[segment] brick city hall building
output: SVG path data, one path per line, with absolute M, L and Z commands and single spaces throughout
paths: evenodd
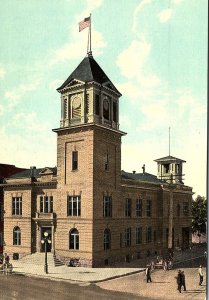
M 192 188 L 184 185 L 182 181 L 182 166 L 185 161 L 169 155 L 156 160 L 158 169 L 157 176 L 145 172 L 145 165 L 142 173 L 128 173 L 121 170 L 121 138 L 125 133 L 119 130 L 119 103 L 120 93 L 95 60 L 90 52 L 61 86 L 58 90 L 61 96 L 61 116 L 60 127 L 53 130 L 57 135 L 57 168 L 49 168 L 39 169 L 32 167 L 5 179 L 3 186 L 4 190 L 4 252 L 10 255 L 18 253 L 19 257 L 44 251 L 41 241 L 45 232 L 48 232 L 51 242 L 48 246 L 48 250 L 55 254 L 60 260 L 67 262 L 72 258 L 79 258 L 81 265 L 94 267 L 143 258 L 153 254 L 161 254 L 169 248 L 181 247 L 188 248 L 191 242 L 191 212 Z

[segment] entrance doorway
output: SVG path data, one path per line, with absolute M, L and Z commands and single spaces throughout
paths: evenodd
M 186 227 L 182 228 L 182 250 L 188 249 L 189 247 L 189 243 L 190 229 L 189 227 Z
M 51 227 L 41 227 L 41 240 L 44 239 L 44 233 L 46 232 L 48 233 L 48 237 L 47 237 L 50 241 L 51 239 L 52 231 Z M 51 252 L 51 250 L 52 244 L 47 243 L 47 252 Z M 42 244 L 41 242 L 41 252 L 45 252 L 45 244 Z

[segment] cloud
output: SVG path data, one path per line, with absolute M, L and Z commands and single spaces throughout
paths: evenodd
M 141 40 L 133 40 L 128 48 L 123 51 L 118 57 L 116 62 L 120 69 L 123 76 L 130 79 L 136 78 L 140 78 L 144 64 L 145 64 L 148 57 L 150 53 L 151 45 L 143 38 L 139 39 Z
M 55 50 L 51 50 L 51 57 L 49 61 L 49 65 L 52 66 L 61 62 L 68 60 L 76 59 L 86 55 L 87 51 L 87 43 L 88 29 L 83 30 L 79 33 L 77 27 L 76 30 L 76 34 L 75 31 L 75 27 L 74 29 L 73 27 L 72 32 L 74 31 L 72 35 L 72 41 L 71 41 L 60 48 Z M 92 28 L 92 39 L 93 43 L 92 47 L 94 51 L 93 51 L 96 56 L 100 54 L 102 50 L 106 45 L 106 44 L 103 37 L 101 33 L 97 31 Z
M 4 108 L 1 104 L 0 106 L 0 115 L 2 115 L 4 111 Z
M 139 5 L 138 5 L 134 11 L 133 16 L 133 18 L 132 31 L 137 34 L 138 33 L 136 29 L 137 28 L 138 18 L 139 13 L 143 10 L 145 6 L 152 3 L 152 0 L 142 0 Z
M 40 81 L 38 80 L 31 83 L 26 84 L 22 84 L 16 88 L 14 90 L 5 92 L 5 97 L 8 98 L 9 102 L 9 106 L 12 107 L 18 104 L 19 100 L 24 97 L 27 93 L 37 89 L 37 88 L 40 84 Z
M 0 80 L 3 79 L 4 79 L 5 75 L 5 71 L 3 67 L 0 66 Z
M 6 163 L 13 164 L 19 167 L 24 167 L 28 168 L 33 165 L 38 166 L 36 167 L 55 166 L 56 164 L 56 137 L 53 133 L 49 134 L 49 133 L 45 134 L 44 132 L 38 136 L 36 134 L 34 135 L 31 131 L 31 134 L 18 134 L 13 131 L 9 132 L 6 127 L 0 127 L 1 145 L 1 162 Z M 44 155 L 39 155 L 42 153 Z
M 171 0 L 171 4 L 172 3 L 177 5 L 180 4 L 185 0 Z
M 19 112 L 13 117 L 12 121 L 12 125 L 17 128 L 22 129 L 26 132 L 34 133 L 38 133 L 39 134 L 43 132 L 49 132 L 50 130 L 50 124 L 46 122 L 40 122 L 37 117 L 37 114 L 34 112 L 29 113 Z
M 170 20 L 173 13 L 173 10 L 170 8 L 162 10 L 162 11 L 157 15 L 161 23 L 164 23 Z
M 55 80 L 54 80 L 49 83 L 49 87 L 51 90 L 55 90 L 61 86 L 61 85 L 64 81 L 64 78 L 63 80 L 57 79 Z

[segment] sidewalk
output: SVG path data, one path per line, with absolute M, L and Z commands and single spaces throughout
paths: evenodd
M 54 266 L 52 262 L 48 264 L 48 275 L 44 271 L 44 259 L 43 261 L 43 265 L 35 265 L 32 263 L 22 263 L 21 260 L 15 261 L 17 260 L 11 260 L 13 267 L 13 273 L 28 276 L 33 276 L 46 278 L 55 280 L 70 281 L 88 283 L 95 283 L 111 279 L 141 272 L 145 270 L 144 268 L 92 268 L 80 267 Z

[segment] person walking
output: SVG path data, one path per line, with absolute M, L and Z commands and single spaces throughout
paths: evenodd
M 181 270 L 179 270 L 176 278 L 177 280 L 177 285 L 178 285 L 177 289 L 181 294 L 182 280 L 182 274 Z
M 152 282 L 151 277 L 151 268 L 149 265 L 146 269 L 145 274 L 146 272 L 147 282 L 147 283 L 150 282 Z
M 181 272 L 182 278 L 182 285 L 184 289 L 184 291 L 186 291 L 186 287 L 185 276 L 184 271 Z
M 199 285 L 202 285 L 203 280 L 203 276 L 202 267 L 201 264 L 198 270 L 199 278 Z

